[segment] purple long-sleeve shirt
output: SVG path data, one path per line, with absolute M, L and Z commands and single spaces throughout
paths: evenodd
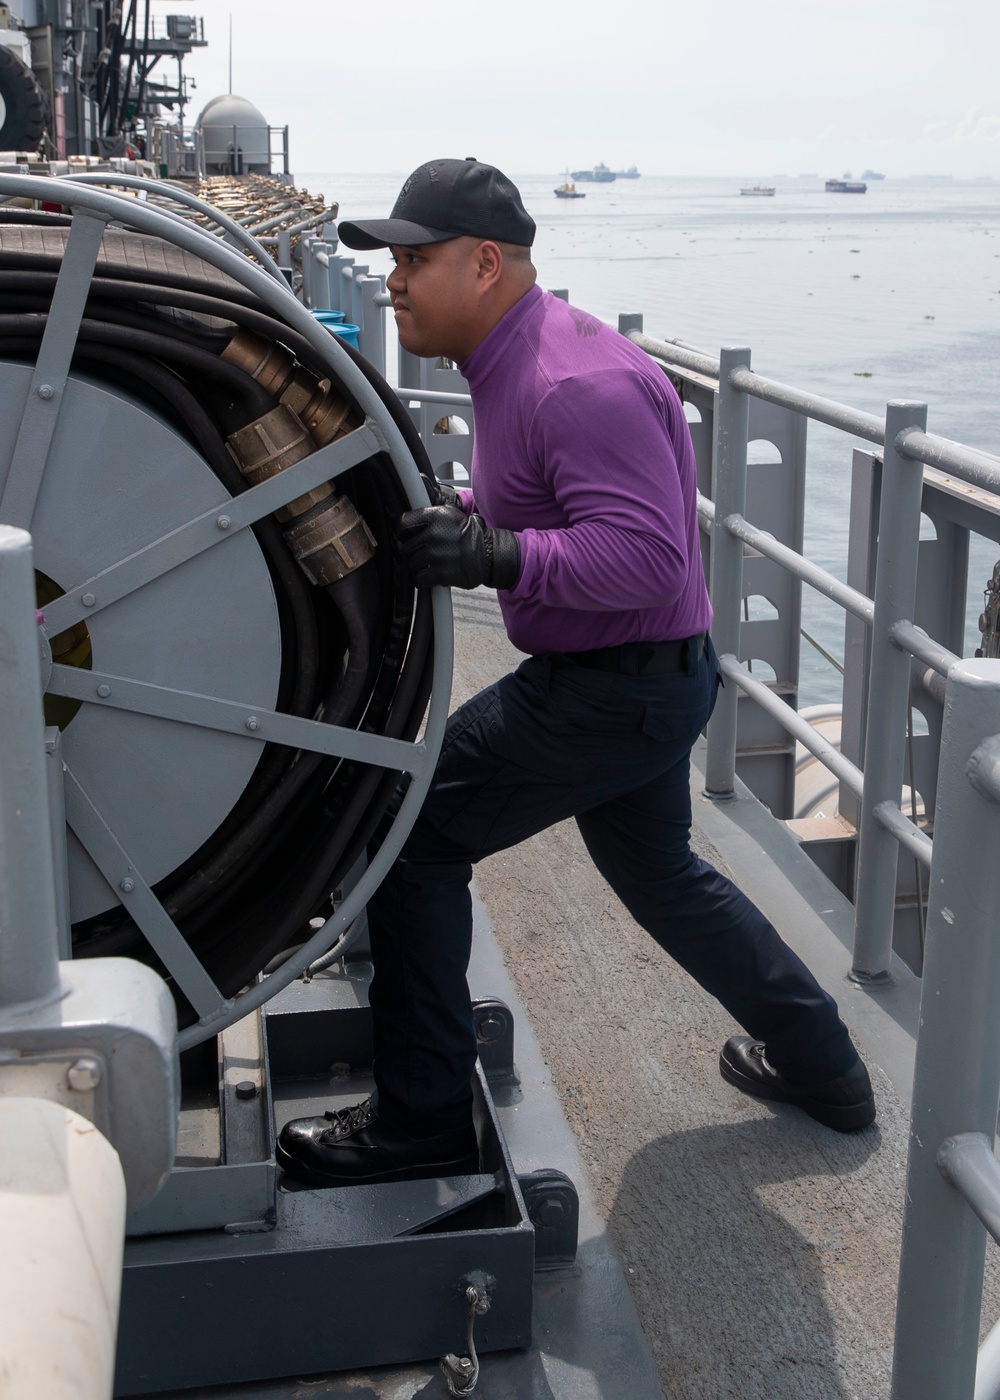
M 516 531 L 522 560 L 518 583 L 498 595 L 510 641 L 524 652 L 576 651 L 634 641 L 656 641 L 687 637 L 707 630 L 712 617 L 699 552 L 694 455 L 683 409 L 665 375 L 636 346 L 603 323 L 534 286 L 503 318 L 460 367 L 471 388 L 476 431 L 469 492 L 462 493 L 464 508 L 479 510 L 488 525 Z

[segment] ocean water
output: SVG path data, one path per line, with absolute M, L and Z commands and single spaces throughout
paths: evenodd
M 741 197 L 738 189 L 753 180 L 656 178 L 587 186 L 585 200 L 556 200 L 553 191 L 559 177 L 525 176 L 518 180 L 526 206 L 538 225 L 534 256 L 542 286 L 568 289 L 572 302 L 615 325 L 620 312 L 641 312 L 649 335 L 683 339 L 715 354 L 722 345 L 749 345 L 757 372 L 880 415 L 889 399 L 906 398 L 928 403 L 928 430 L 1000 454 L 1000 182 L 870 180 L 865 196 L 825 194 L 820 178 L 776 178 L 774 198 Z M 860 442 L 818 425 L 809 424 L 806 553 L 841 577 L 845 577 L 851 452 Z M 406 172 L 382 175 L 304 174 L 298 182 L 340 203 L 341 217 L 386 216 Z M 1000 544 L 974 541 L 970 569 L 966 653 L 977 645 L 983 586 L 1000 554 Z M 837 657 L 843 655 L 843 614 L 806 588 L 803 601 L 803 626 Z M 836 670 L 804 644 L 801 704 L 840 698 Z M 390 270 L 385 253 L 362 255 L 374 272 Z

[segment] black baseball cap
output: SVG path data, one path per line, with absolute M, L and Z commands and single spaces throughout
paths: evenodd
M 500 170 L 471 158 L 433 160 L 419 167 L 405 182 L 388 219 L 339 223 L 338 239 L 351 249 L 368 250 L 394 245 L 408 247 L 444 241 L 467 235 L 530 247 L 535 236 L 535 224 L 525 210 L 517 187 Z

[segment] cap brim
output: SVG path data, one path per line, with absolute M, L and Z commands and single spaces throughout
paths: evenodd
M 358 221 L 338 223 L 338 238 L 345 246 L 359 250 L 370 250 L 394 245 L 410 247 L 453 239 L 462 236 L 456 232 L 443 230 L 404 220 L 391 219 Z

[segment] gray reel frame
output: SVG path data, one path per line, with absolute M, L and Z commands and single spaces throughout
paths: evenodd
M 377 452 L 387 453 L 411 507 L 429 504 L 425 488 L 405 441 L 373 387 L 336 341 L 295 298 L 269 257 L 246 232 L 185 191 L 177 191 L 177 201 L 215 221 L 224 236 L 213 235 L 171 211 L 151 207 L 147 201 L 91 188 L 92 175 L 67 179 L 0 174 L 0 197 L 20 197 L 61 204 L 73 214 L 66 248 L 0 505 L 0 520 L 29 531 L 104 230 L 117 222 L 160 238 L 192 254 L 236 280 L 310 342 L 319 363 L 329 368 L 365 417 L 362 427 L 232 501 L 224 528 L 216 510 L 199 516 L 74 588 L 46 608 L 43 636 L 52 636 L 253 524 L 319 483 L 330 480 Z M 410 773 L 411 781 L 390 833 L 370 865 L 330 919 L 276 969 L 234 997 L 224 997 L 106 824 L 98 863 L 112 890 L 125 892 L 132 917 L 199 1014 L 199 1021 L 178 1034 L 181 1052 L 217 1034 L 273 998 L 334 946 L 362 911 L 397 856 L 417 816 L 431 782 L 449 711 L 453 650 L 451 602 L 447 589 L 435 589 L 431 600 L 434 632 L 432 690 L 422 738 L 412 743 L 277 713 L 255 706 L 141 684 L 120 685 L 101 702 L 227 734 L 266 740 Z M 87 672 L 85 685 L 72 667 L 43 664 L 47 688 L 93 704 L 98 673 Z M 98 179 L 165 195 L 170 187 L 133 177 L 101 174 Z M 228 234 L 261 260 L 258 267 L 222 240 Z

